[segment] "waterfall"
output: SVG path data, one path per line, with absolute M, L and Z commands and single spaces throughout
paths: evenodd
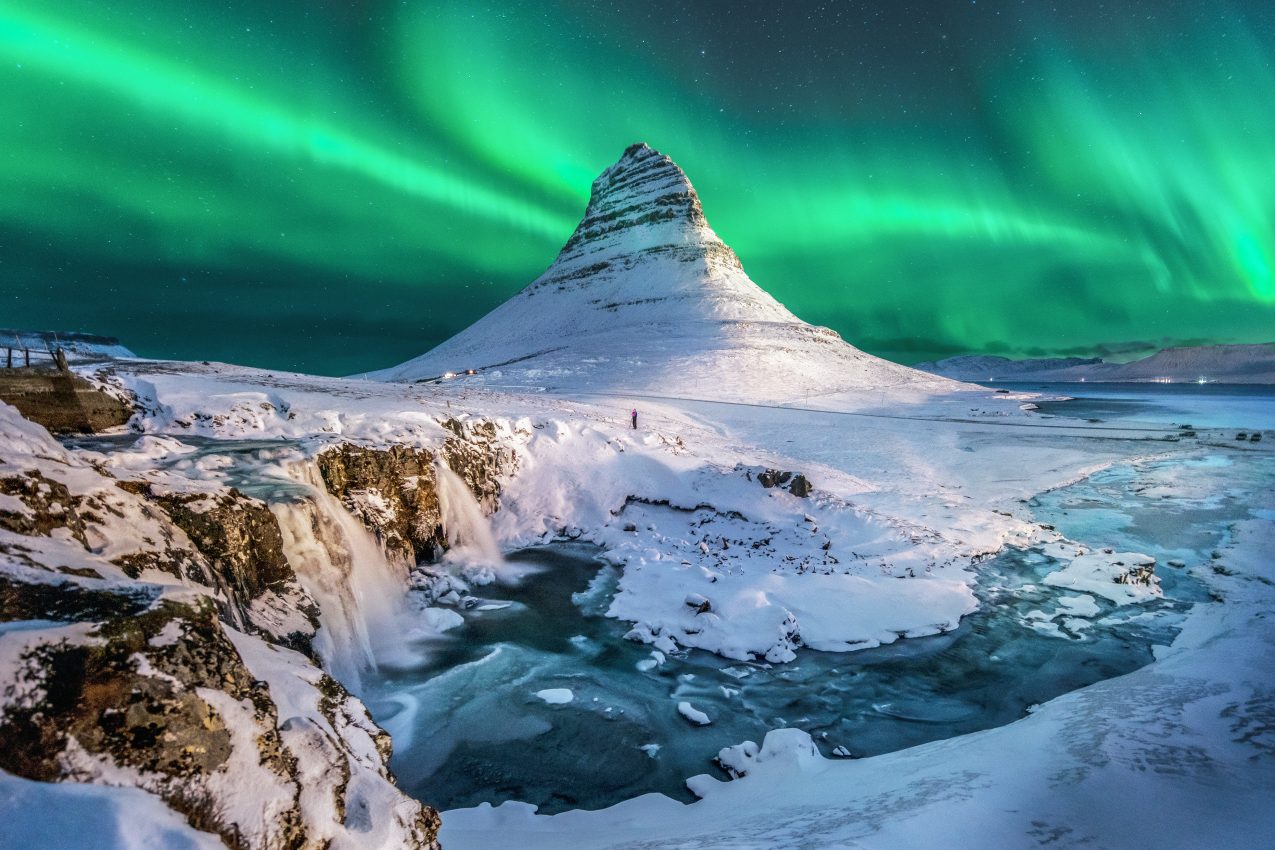
M 302 498 L 271 504 L 283 537 L 284 551 L 300 582 L 319 605 L 321 628 L 313 643 L 327 670 L 354 692 L 361 690 L 361 671 L 376 667 L 377 659 L 398 654 L 403 642 L 399 625 L 404 608 L 407 572 L 405 565 L 391 563 L 371 533 L 327 490 L 313 461 L 290 466 L 286 472 L 304 488 Z
M 468 578 L 479 583 L 490 583 L 505 562 L 491 530 L 489 522 L 467 484 L 443 462 L 435 461 L 435 468 L 442 523 L 450 549 L 448 559 L 462 563 Z
M 362 673 L 383 663 L 411 664 L 416 658 L 410 644 L 421 632 L 419 622 L 409 621 L 406 600 L 408 564 L 391 561 L 371 532 L 328 491 L 314 460 L 279 465 L 289 480 L 289 498 L 272 500 L 270 506 L 279 523 L 285 554 L 298 579 L 320 608 L 320 628 L 313 644 L 328 671 L 356 694 L 362 690 Z M 456 562 L 469 580 L 479 584 L 494 581 L 504 561 L 482 509 L 465 483 L 441 461 L 435 464 L 441 519 L 449 547 L 448 560 Z

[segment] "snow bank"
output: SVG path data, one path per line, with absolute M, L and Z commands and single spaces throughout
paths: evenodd
M 679 701 L 677 708 L 679 714 L 693 724 L 699 726 L 706 726 L 710 724 L 711 720 L 707 714 L 697 709 L 689 701 Z

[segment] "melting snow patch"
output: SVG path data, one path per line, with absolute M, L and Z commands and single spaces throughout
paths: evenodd
M 557 688 L 553 689 L 543 689 L 534 694 L 546 703 L 553 705 L 570 703 L 574 698 L 574 694 L 570 689 L 562 688 Z
M 1094 617 L 1100 613 L 1100 609 L 1093 597 L 1087 594 L 1073 596 L 1063 596 L 1058 599 L 1061 612 L 1076 617 Z
M 176 644 L 181 637 L 181 624 L 176 618 L 168 621 L 160 631 L 153 637 L 148 642 L 151 647 L 161 647 Z
M 708 715 L 703 712 L 696 709 L 687 701 L 683 701 L 678 703 L 678 712 L 685 718 L 693 724 L 701 726 L 709 725 L 711 721 Z

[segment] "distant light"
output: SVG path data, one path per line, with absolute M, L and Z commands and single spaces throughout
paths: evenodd
M 444 379 L 451 379 L 456 377 L 456 373 L 452 372 L 446 372 L 443 376 Z
M 1195 383 L 1200 384 L 1206 384 L 1209 382 L 1207 378 L 1203 376 L 1200 376 Z

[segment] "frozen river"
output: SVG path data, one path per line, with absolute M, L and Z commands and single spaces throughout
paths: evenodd
M 394 769 L 405 790 L 445 810 L 513 799 L 539 804 L 544 812 L 601 807 L 651 791 L 690 800 L 683 781 L 694 774 L 717 772 L 712 760 L 719 749 L 785 726 L 807 730 L 827 756 L 870 756 L 1008 723 L 1055 696 L 1141 667 L 1152 659 L 1152 646 L 1169 644 L 1189 605 L 1208 597 L 1190 571 L 1207 565 L 1233 523 L 1267 509 L 1275 461 L 1268 453 L 1204 447 L 1185 456 L 1115 464 L 1077 484 L 1041 494 L 1028 501 L 1032 517 L 1084 545 L 1155 556 L 1165 598 L 1126 607 L 1043 584 L 1042 578 L 1064 564 L 1040 549 L 1007 549 L 977 567 L 980 608 L 950 633 L 842 655 L 803 650 L 791 664 L 742 663 L 694 650 L 653 665 L 650 647 L 623 640 L 629 625 L 604 617 L 617 577 L 614 567 L 601 565 L 588 545 L 560 544 L 513 553 L 510 558 L 537 568 L 516 585 L 486 587 L 460 627 L 424 647 L 419 666 L 382 672 L 367 682 L 364 698 L 395 741 Z M 1107 386 L 1091 397 L 1048 405 L 1050 416 L 1253 429 L 1275 427 L 1275 403 L 1268 391 L 1218 394 L 1213 386 L 1193 394 L 1137 385 L 1131 390 Z M 965 452 L 1013 454 L 1003 438 L 965 427 L 959 437 Z M 778 428 L 783 414 L 747 421 L 748 412 L 728 411 L 728 428 Z M 825 463 L 841 447 L 810 437 L 813 419 L 807 416 L 806 441 Z M 709 717 L 710 725 L 694 726 L 677 709 L 684 701 Z M 1027 436 L 1019 449 L 1036 445 L 1039 437 Z

